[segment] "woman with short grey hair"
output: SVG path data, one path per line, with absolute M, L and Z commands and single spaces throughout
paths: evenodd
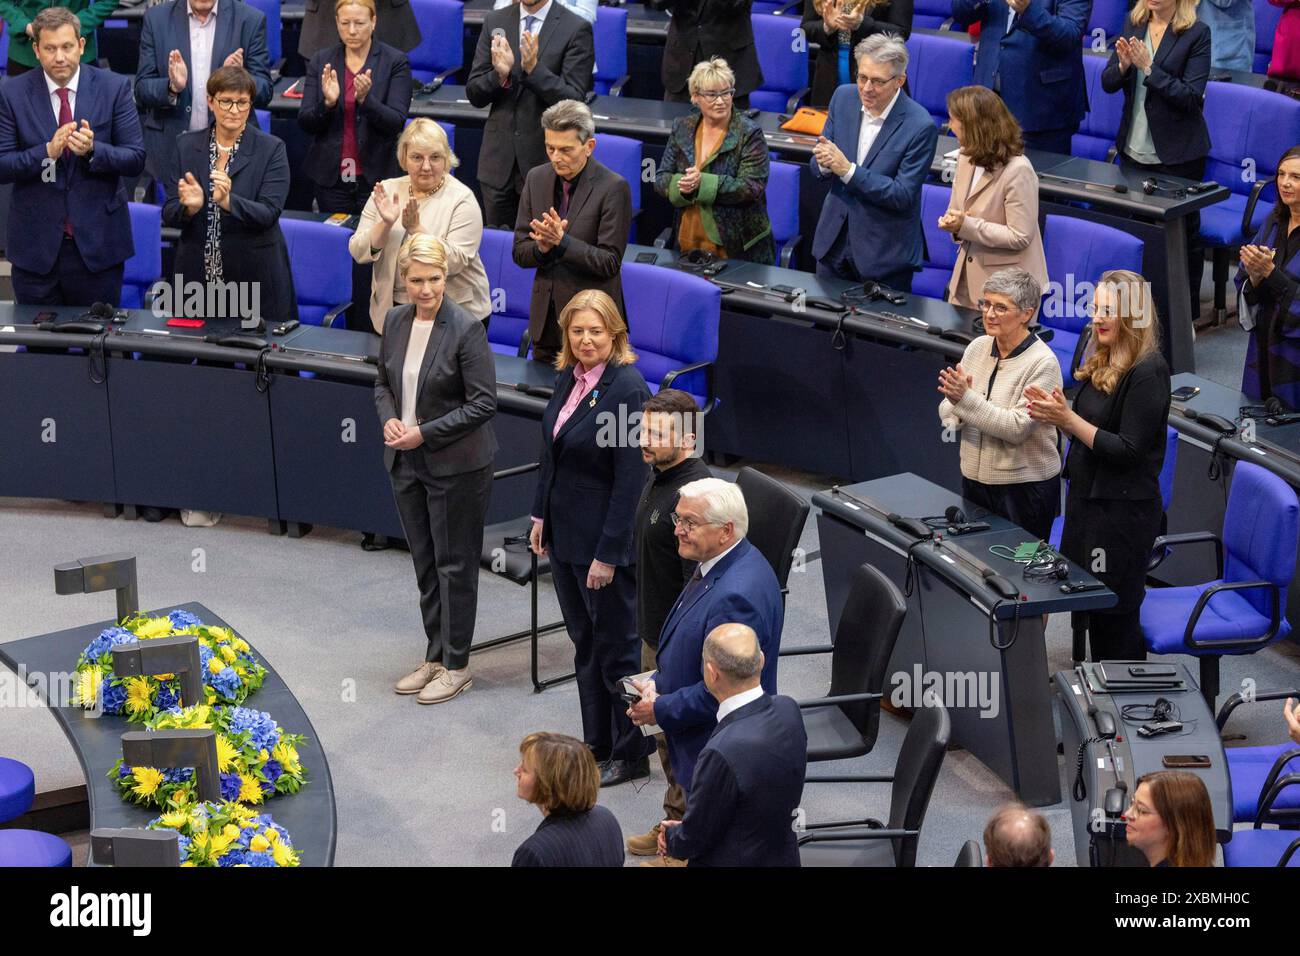
M 1007 518 L 1044 541 L 1048 539 L 1060 502 L 1059 476 L 1061 465 L 1055 428 L 1031 420 L 1024 389 L 1034 384 L 1049 394 L 1062 386 L 1062 372 L 1053 351 L 1029 329 L 1041 297 L 1041 287 L 1033 276 L 1018 267 L 995 272 L 985 283 L 979 305 L 987 334 L 975 339 L 967 348 L 960 364 L 940 372 L 938 389 L 943 396 L 938 412 L 945 429 L 959 431 L 963 498 Z

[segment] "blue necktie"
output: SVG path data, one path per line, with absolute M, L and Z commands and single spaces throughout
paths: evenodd
M 525 32 L 529 34 L 534 33 L 534 25 L 538 22 L 538 18 L 530 15 L 531 16 L 526 16 L 524 20 Z

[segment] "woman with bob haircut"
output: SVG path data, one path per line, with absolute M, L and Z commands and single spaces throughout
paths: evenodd
M 584 742 L 563 734 L 540 732 L 527 735 L 520 745 L 520 761 L 514 772 L 517 782 L 517 796 L 538 807 L 544 818 L 538 828 L 516 850 L 511 865 L 517 867 L 617 867 L 623 865 L 624 855 L 621 829 L 615 817 L 607 808 L 597 805 L 600 775 L 596 760 Z

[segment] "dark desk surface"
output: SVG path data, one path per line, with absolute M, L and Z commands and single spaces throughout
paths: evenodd
M 254 647 L 253 651 L 267 668 L 266 681 L 244 705 L 268 713 L 288 732 L 305 734 L 307 741 L 300 754 L 309 781 L 298 794 L 277 796 L 260 807 L 288 830 L 304 866 L 328 866 L 333 864 L 337 827 L 336 808 L 329 767 L 320 740 L 301 705 L 280 676 Z M 92 827 L 142 827 L 161 813 L 155 810 L 124 802 L 106 774 L 122 755 L 120 734 L 144 729 L 120 716 L 93 716 L 75 706 L 49 708 L 72 744 L 86 777 Z M 21 640 L 0 643 L 0 661 L 17 672 L 21 666 L 29 674 L 54 674 L 72 672 L 81 651 L 103 630 L 114 625 L 114 620 L 101 622 Z M 191 612 L 208 625 L 230 626 L 202 604 L 189 603 L 156 611 L 150 615 L 163 615 L 178 607 Z M 49 703 L 45 690 L 40 695 Z
M 1172 375 L 1171 385 L 1173 389 L 1185 386 L 1197 386 L 1201 391 L 1186 403 L 1172 402 L 1168 423 L 1186 437 L 1217 448 L 1235 459 L 1259 464 L 1281 477 L 1294 487 L 1300 490 L 1300 423 L 1276 426 L 1270 425 L 1261 417 L 1252 419 L 1249 426 L 1254 432 L 1240 428 L 1245 422 L 1241 415 L 1241 407 L 1258 403 L 1236 389 L 1229 388 L 1190 373 Z M 1222 438 L 1219 431 L 1186 417 L 1185 410 L 1216 415 L 1239 424 L 1238 434 Z
M 1015 545 L 1032 539 L 1033 535 L 994 513 L 975 518 L 983 510 L 955 493 L 910 473 L 844 486 L 842 490 L 858 498 L 865 497 L 901 516 L 915 517 L 942 516 L 950 505 L 960 506 L 972 520 L 987 521 L 991 526 L 988 531 L 971 533 L 947 541 L 941 549 L 925 543 L 910 550 L 917 560 L 966 593 L 987 613 L 992 609 L 999 620 L 1007 620 L 1016 615 L 1016 606 L 988 588 L 974 571 L 945 554 L 948 543 L 967 552 L 1019 587 L 1024 600 L 1018 603 L 1020 615 L 1092 610 L 1112 606 L 1117 598 L 1107 589 L 1067 595 L 1060 592 L 1059 581 L 1029 581 L 1024 578 L 1021 566 L 987 551 L 991 545 Z M 873 511 L 831 491 L 814 494 L 813 504 L 907 553 L 916 540 Z M 1092 576 L 1071 562 L 1069 580 L 1095 581 Z

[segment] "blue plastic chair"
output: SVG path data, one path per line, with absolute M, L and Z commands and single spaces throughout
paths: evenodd
M 637 365 L 653 392 L 670 386 L 691 393 L 706 412 L 713 406 L 712 367 L 717 357 L 721 296 L 720 287 L 698 276 L 653 265 L 624 262 L 622 269 L 622 282 L 631 344 L 639 357 Z
M 638 140 L 624 136 L 612 134 L 601 134 L 596 137 L 596 157 L 601 163 L 621 176 L 628 182 L 631 194 L 632 220 L 629 230 L 629 241 L 635 241 L 636 231 L 636 221 L 642 208 L 641 197 L 642 175 L 642 143 Z
M 763 77 L 763 86 L 750 92 L 750 105 L 764 111 L 793 113 L 809 90 L 809 63 L 806 43 L 795 43 L 796 38 L 801 34 L 800 22 L 795 18 L 770 14 L 753 14 L 751 18 L 757 53 Z
M 595 92 L 601 95 L 620 96 L 622 87 L 629 80 L 627 48 L 627 12 L 625 8 L 601 6 L 598 10 L 594 30 L 595 66 L 593 83 Z
M 1255 50 L 1253 72 L 1266 75 L 1272 56 L 1277 26 L 1283 12 L 1282 7 L 1273 5 L 1266 0 L 1254 0 L 1255 26 Z
M 0 831 L 0 868 L 15 867 L 72 867 L 72 848 L 62 839 L 52 834 L 33 830 L 11 829 Z
M 273 77 L 277 80 L 284 61 L 282 43 L 281 0 L 245 0 L 248 4 L 262 12 L 266 18 L 266 40 L 269 60 Z
M 34 774 L 26 764 L 12 758 L 0 757 L 0 824 L 19 818 L 29 810 L 34 800 Z
M 1219 659 L 1223 654 L 1246 655 L 1287 636 L 1291 628 L 1284 615 L 1286 591 L 1294 573 L 1300 521 L 1300 504 L 1293 489 L 1282 479 L 1253 463 L 1241 462 L 1234 471 L 1221 536 L 1208 531 L 1166 536 L 1156 540 L 1157 548 L 1204 542 L 1214 542 L 1219 577 L 1202 585 L 1149 589 L 1141 608 L 1141 625 L 1148 651 L 1158 654 L 1189 654 L 1200 658 L 1200 690 L 1213 708 L 1219 689 Z
M 536 270 L 522 268 L 515 264 L 512 253 L 514 231 L 488 228 L 484 230 L 479 250 L 491 290 L 493 311 L 487 330 L 490 347 L 498 354 L 526 357 L 527 344 L 523 342 L 527 332 L 532 290 Z
M 909 61 L 906 72 L 912 98 L 927 109 L 941 128 L 949 119 L 945 96 L 954 89 L 972 84 L 975 46 L 967 35 L 954 33 L 951 37 L 922 34 L 913 32 L 906 41 L 909 54 Z
M 1049 344 L 1061 362 L 1063 381 L 1067 388 L 1077 383 L 1073 377 L 1073 357 L 1080 334 L 1089 320 L 1086 313 L 1087 303 L 1079 293 L 1081 287 L 1085 290 L 1098 280 L 1104 271 L 1119 269 L 1141 272 L 1144 245 L 1141 240 L 1116 228 L 1068 216 L 1047 215 L 1043 239 L 1048 275 L 1056 287 L 1056 294 L 1045 299 L 1039 318 L 1042 325 L 1052 328 L 1055 334 Z
M 914 29 L 946 29 L 952 18 L 951 0 L 915 0 L 912 25 Z
M 765 199 L 777 254 L 777 265 L 788 269 L 802 238 L 799 232 L 799 211 L 800 177 L 804 166 L 791 163 L 773 160 L 769 166 L 769 176 L 765 192 Z
M 350 231 L 328 223 L 281 216 L 279 223 L 287 244 L 300 320 L 304 324 L 331 326 L 349 305 L 352 292 L 352 260 L 347 247 Z
M 130 202 L 128 206 L 131 222 L 134 255 L 125 262 L 120 306 L 125 309 L 144 309 L 148 291 L 161 276 L 162 269 L 161 252 L 161 207 L 150 204 Z
M 438 85 L 461 69 L 463 62 L 463 4 L 454 0 L 411 0 L 412 10 L 421 28 L 421 42 L 408 53 L 413 76 L 425 83 L 434 83 Z
M 922 187 L 921 216 L 927 254 L 921 269 L 913 278 L 913 294 L 940 299 L 950 282 L 959 244 L 953 242 L 951 234 L 939 229 L 937 222 L 947 210 L 950 202 L 951 186 L 926 183 Z
M 1072 136 L 1071 150 L 1074 155 L 1105 162 L 1113 162 L 1116 155 L 1116 142 L 1123 109 L 1123 93 L 1106 93 L 1101 86 L 1101 75 L 1108 60 L 1105 56 L 1084 54 L 1083 63 L 1088 107 L 1077 133 Z
M 1096 31 L 1100 30 L 1104 36 L 1107 49 L 1113 47 L 1115 39 L 1121 35 L 1130 6 L 1129 0 L 1093 0 L 1092 8 L 1082 40 L 1084 46 L 1091 48 L 1096 37 Z

